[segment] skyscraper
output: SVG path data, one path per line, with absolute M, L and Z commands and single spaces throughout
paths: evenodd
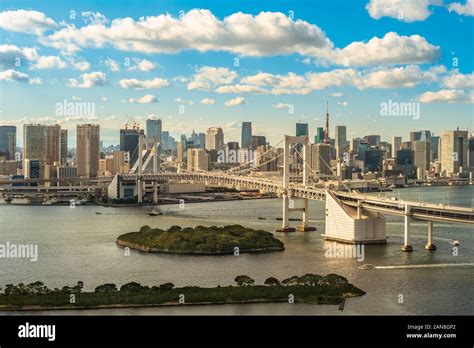
M 397 152 L 402 146 L 402 137 L 398 136 L 394 136 L 393 138 L 392 145 L 392 158 L 396 158 Z
M 0 126 L 0 156 L 4 157 L 8 160 L 15 160 L 16 144 L 16 126 Z
M 144 135 L 144 130 L 140 129 L 120 129 L 120 151 L 129 152 L 129 159 L 130 167 L 132 168 L 138 158 L 139 152 L 138 148 L 139 138 L 140 135 Z
M 162 141 L 162 120 L 160 119 L 147 119 L 146 122 L 146 134 L 148 139 L 156 139 L 160 144 Z
M 224 134 L 221 127 L 209 127 L 206 133 L 206 150 L 224 150 Z
M 346 150 L 346 141 L 347 143 L 346 134 L 346 126 L 340 125 L 341 126 L 336 126 L 335 131 L 335 142 L 337 157 L 337 159 L 341 159 L 343 158 L 343 154 Z
M 414 166 L 417 180 L 418 179 L 424 180 L 426 177 L 426 173 L 430 168 L 430 142 L 425 140 L 415 140 L 413 143 L 414 162 Z
M 381 139 L 380 135 L 368 135 L 363 138 L 366 139 L 368 143 L 369 147 L 372 146 L 378 146 L 380 145 L 380 141 Z
M 68 145 L 68 132 L 66 129 L 62 129 L 61 132 L 60 137 L 60 159 L 61 165 L 65 165 L 67 163 Z
M 251 139 L 251 149 L 255 150 L 260 146 L 265 146 L 266 144 L 266 138 L 265 136 L 261 136 L 253 135 Z
M 447 175 L 463 172 L 467 170 L 467 164 L 468 132 L 457 130 L 455 131 L 442 131 L 440 141 L 440 150 L 441 170 L 446 172 Z
M 296 136 L 304 136 L 309 134 L 308 123 L 296 123 Z
M 317 130 L 316 134 L 314 138 L 314 144 L 323 143 L 324 139 L 324 128 L 322 127 L 318 127 Z
M 312 144 L 311 147 L 311 169 L 318 173 L 325 174 L 332 174 L 330 166 L 330 146 L 326 144 Z
M 100 131 L 100 126 L 93 124 L 76 125 L 76 155 L 77 175 L 80 177 L 97 177 L 99 168 L 99 153 Z
M 396 152 L 396 166 L 403 170 L 404 171 L 404 175 L 408 178 L 412 178 L 413 174 L 413 151 L 410 149 L 401 149 Z
M 45 159 L 45 164 L 49 165 L 60 164 L 61 139 L 61 129 L 59 125 L 49 125 L 46 126 Z
M 27 169 L 34 164 L 34 168 L 38 167 L 37 171 L 38 171 L 40 178 L 44 174 L 43 170 L 46 153 L 46 125 L 38 124 L 23 124 L 23 169 L 25 177 L 31 177 L 28 175 L 34 171 Z M 36 168 L 34 172 L 36 172 Z
M 241 147 L 246 149 L 250 148 L 252 135 L 252 122 L 242 122 L 242 126 L 241 143 Z
M 188 171 L 192 172 L 201 171 L 205 171 L 209 170 L 209 159 L 205 149 L 199 148 L 190 148 L 188 149 L 187 150 L 187 167 Z

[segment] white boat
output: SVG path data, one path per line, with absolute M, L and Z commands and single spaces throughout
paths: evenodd
M 457 240 L 455 240 L 452 242 L 453 246 L 460 246 L 460 242 Z
M 372 264 L 365 264 L 361 266 L 360 265 L 359 269 L 366 270 L 375 269 L 375 266 Z

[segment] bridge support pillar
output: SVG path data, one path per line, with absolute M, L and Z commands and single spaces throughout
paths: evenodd
M 281 227 L 276 229 L 276 232 L 294 232 L 296 228 L 293 228 L 289 227 L 289 198 L 287 194 L 285 193 L 282 198 L 283 202 L 283 216 L 282 225 Z
M 425 250 L 433 251 L 436 250 L 436 246 L 433 243 L 433 221 L 429 221 L 427 222 L 428 232 L 428 238 L 427 243 L 425 246 Z
M 309 226 L 309 199 L 305 198 L 303 199 L 304 203 L 304 206 L 302 216 L 302 221 L 301 225 L 296 228 L 297 231 L 305 232 L 308 231 L 314 231 L 317 229 L 316 228 Z
M 401 249 L 402 251 L 409 252 L 413 251 L 413 249 L 409 242 L 410 232 L 410 225 L 411 221 L 410 212 L 410 206 L 406 205 L 405 207 L 404 226 L 404 244 L 402 248 Z

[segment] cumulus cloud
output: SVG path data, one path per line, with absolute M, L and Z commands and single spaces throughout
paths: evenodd
M 158 100 L 155 96 L 150 94 L 147 94 L 142 97 L 137 99 L 136 98 L 132 98 L 128 99 L 128 102 L 131 103 L 147 104 L 150 103 L 157 103 L 158 101 Z
M 180 104 L 185 104 L 192 105 L 195 103 L 191 100 L 186 100 L 180 97 L 179 97 L 175 99 L 174 100 L 174 101 Z
M 82 80 L 83 81 L 79 81 L 76 79 L 69 79 L 68 82 L 68 86 L 74 88 L 90 88 L 96 86 L 101 86 L 105 85 L 106 81 L 106 74 L 102 72 L 98 71 L 95 72 L 87 73 L 80 75 L 80 80 Z
M 7 81 L 24 83 L 35 84 L 41 84 L 42 82 L 40 78 L 30 78 L 27 74 L 11 69 L 7 69 L 9 70 L 1 71 L 0 74 L 0 81 Z
M 104 63 L 111 71 L 115 72 L 120 71 L 120 67 L 118 62 L 110 58 L 107 58 L 104 62 Z
M 127 89 L 132 88 L 139 90 L 146 89 L 157 89 L 169 86 L 169 82 L 165 79 L 160 78 L 156 78 L 151 80 L 140 80 L 133 78 L 135 79 L 123 79 L 119 81 L 119 85 L 123 88 Z
M 9 31 L 17 32 L 29 34 L 42 35 L 45 31 L 57 29 L 58 25 L 54 20 L 46 16 L 44 13 L 36 11 L 20 10 L 16 10 L 12 11 L 6 11 L 0 12 L 0 27 Z
M 245 100 L 246 101 L 244 97 L 236 97 L 236 98 L 229 100 L 224 103 L 226 107 L 227 106 L 231 107 L 235 106 L 245 104 Z
M 356 41 L 341 49 L 335 49 L 329 57 L 330 60 L 340 65 L 347 66 L 366 66 L 384 64 L 418 64 L 431 62 L 436 60 L 440 54 L 440 47 L 432 45 L 423 37 L 419 35 L 401 36 L 394 32 L 388 32 L 382 38 L 374 37 L 367 42 Z
M 85 11 L 87 12 L 82 12 L 81 14 L 85 23 L 88 24 L 107 24 L 109 21 L 104 15 L 99 12 Z
M 209 91 L 213 90 L 215 86 L 219 85 L 228 84 L 232 83 L 238 76 L 237 73 L 226 68 L 218 67 L 213 67 L 205 66 L 198 69 L 187 86 L 188 90 L 198 90 Z
M 420 95 L 418 99 L 420 102 L 425 103 L 444 102 L 451 103 L 455 103 L 474 102 L 474 93 L 466 94 L 463 90 L 447 89 L 443 89 L 435 92 L 431 91 L 426 92 Z
M 442 0 L 370 0 L 366 7 L 370 16 L 375 19 L 379 19 L 383 17 L 390 17 L 406 22 L 423 21 L 431 15 L 430 6 L 435 5 L 442 5 Z
M 211 105 L 215 104 L 215 100 L 213 99 L 207 98 L 205 98 L 201 100 L 200 103 L 206 105 Z
M 236 84 L 234 85 L 226 85 L 218 87 L 215 91 L 216 92 L 222 94 L 239 94 L 246 93 L 259 94 L 263 94 L 268 93 L 268 91 L 262 88 L 257 86 L 249 85 Z
M 458 70 L 454 70 L 443 79 L 443 86 L 452 89 L 474 88 L 474 72 L 469 74 L 465 74 L 459 73 L 459 71 Z
M 135 70 L 139 70 L 145 72 L 151 71 L 155 69 L 156 69 L 157 65 L 151 61 L 150 61 L 146 59 L 134 59 L 135 65 L 131 66 L 128 70 L 132 71 Z
M 460 15 L 469 16 L 474 16 L 474 0 L 467 0 L 465 4 L 460 3 L 456 2 L 449 4 L 448 8 L 449 12 L 454 12 Z
M 32 63 L 32 69 L 63 69 L 65 68 L 67 64 L 60 57 L 56 56 L 39 56 L 37 60 L 33 65 Z
M 336 97 L 342 97 L 343 95 L 343 94 L 339 92 L 334 92 L 336 93 L 332 93 L 331 96 Z
M 427 71 L 423 71 L 419 66 L 413 65 L 404 67 L 388 68 L 384 68 L 365 74 L 359 83 L 358 87 L 362 89 L 369 88 L 408 88 L 416 86 L 423 82 L 426 83 L 437 81 L 438 77 L 438 73 L 440 69 L 436 67 Z M 442 67 L 440 71 L 443 71 Z

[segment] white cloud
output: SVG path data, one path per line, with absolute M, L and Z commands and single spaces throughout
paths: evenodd
M 79 76 L 82 80 L 82 82 L 80 82 L 76 79 L 69 79 L 68 81 L 68 85 L 69 87 L 78 88 L 90 88 L 94 86 L 101 86 L 105 85 L 106 81 L 106 74 L 102 72 L 98 71 L 97 72 L 85 73 Z
M 152 70 L 156 69 L 157 65 L 151 61 L 150 61 L 146 59 L 139 60 L 141 59 L 134 59 L 134 60 L 136 64 L 127 69 L 131 71 L 136 70 L 138 70 L 137 69 L 144 72 L 152 71 Z
M 472 92 L 468 95 L 462 90 L 449 89 L 440 90 L 435 92 L 430 91 L 424 93 L 419 96 L 418 100 L 423 103 L 443 102 L 452 103 L 474 102 L 474 93 Z
M 449 4 L 448 9 L 451 13 L 453 11 L 456 13 L 460 15 L 470 16 L 474 16 L 474 0 L 467 0 L 464 5 L 458 2 L 456 2 Z
M 370 16 L 375 19 L 379 19 L 383 17 L 390 17 L 406 22 L 423 21 L 431 15 L 430 6 L 437 5 L 442 5 L 442 0 L 371 0 L 366 6 Z
M 212 67 L 206 66 L 197 69 L 197 72 L 187 86 L 188 90 L 199 90 L 208 91 L 213 90 L 215 86 L 219 85 L 228 84 L 232 83 L 239 75 L 234 71 L 230 71 L 229 69 L 220 67 Z
M 142 97 L 137 99 L 133 98 L 131 98 L 127 101 L 130 103 L 148 104 L 149 103 L 157 103 L 158 101 L 158 100 L 154 95 L 148 94 Z
M 344 95 L 342 93 L 338 92 L 334 93 L 332 93 L 331 96 L 336 97 L 341 97 Z
M 91 64 L 85 61 L 80 61 L 78 62 L 73 62 L 72 64 L 74 68 L 81 71 L 85 71 L 89 70 Z
M 11 69 L 7 69 L 9 70 L 1 71 L 0 74 L 0 81 L 6 81 L 17 82 L 33 84 L 41 84 L 42 82 L 40 78 L 30 78 L 27 74 Z
M 2 44 L 0 47 L 0 66 L 4 68 L 11 68 L 18 67 L 24 65 L 29 62 L 33 62 L 37 60 L 39 56 L 36 49 L 37 48 L 19 47 L 15 45 L 6 44 Z
M 160 78 L 156 78 L 151 80 L 140 80 L 133 78 L 135 79 L 123 79 L 119 81 L 119 85 L 123 88 L 127 89 L 129 88 L 133 88 L 138 90 L 145 89 L 157 89 L 169 86 L 169 82 L 165 79 Z
M 71 99 L 76 101 L 81 100 L 81 98 L 76 96 L 72 96 L 72 98 Z
M 103 97 L 100 99 L 104 102 L 105 102 L 109 99 L 107 97 Z
M 106 121 L 110 121 L 117 120 L 117 116 L 113 115 L 109 116 L 105 118 Z
M 201 100 L 200 103 L 206 105 L 211 105 L 215 104 L 215 100 L 213 99 L 207 98 L 205 98 Z
M 120 66 L 118 62 L 110 58 L 107 58 L 104 62 L 107 67 L 108 68 L 112 71 L 115 72 L 120 71 Z
M 454 70 L 443 79 L 443 86 L 453 89 L 474 88 L 474 72 L 469 74 L 461 74 L 458 70 Z
M 234 84 L 236 85 L 226 85 L 218 87 L 215 91 L 216 92 L 222 94 L 240 94 L 244 93 L 263 94 L 268 93 L 268 91 L 260 87 L 252 85 Z
M 365 66 L 385 64 L 418 64 L 431 62 L 437 59 L 440 53 L 440 48 L 431 44 L 423 37 L 419 35 L 402 36 L 394 32 L 388 32 L 381 38 L 375 37 L 371 38 L 368 42 L 356 41 L 341 49 L 335 49 L 327 59 L 343 66 Z
M 439 67 L 436 67 L 432 70 L 422 71 L 420 67 L 415 65 L 408 65 L 410 66 L 391 68 L 382 68 L 375 71 L 364 74 L 358 87 L 361 89 L 370 88 L 408 88 L 416 86 L 422 83 L 427 83 L 437 81 L 438 75 Z
M 10 31 L 30 34 L 41 35 L 46 31 L 55 29 L 59 26 L 53 19 L 46 17 L 44 13 L 36 11 L 18 10 L 6 11 L 0 12 L 0 27 L 6 30 Z
M 293 20 L 284 14 L 277 12 L 262 12 L 255 16 L 238 12 L 231 15 L 221 20 L 214 16 L 210 10 L 194 9 L 179 17 L 174 17 L 169 14 L 143 17 L 136 21 L 130 17 L 114 19 L 109 26 L 97 25 L 93 24 L 79 28 L 68 26 L 48 36 L 45 40 L 55 47 L 75 51 L 85 47 L 102 47 L 107 44 L 121 50 L 149 53 L 172 53 L 190 49 L 194 49 L 203 52 L 214 50 L 223 51 L 252 56 L 299 53 L 303 55 L 314 54 L 319 50 L 330 48 L 332 44 L 321 29 L 317 26 L 302 20 Z
M 37 62 L 31 65 L 32 69 L 64 69 L 66 66 L 66 64 L 60 57 L 56 56 L 39 56 Z
M 344 102 L 338 102 L 337 104 L 344 107 L 346 107 L 350 104 L 346 101 L 342 101 Z
M 227 106 L 231 107 L 235 106 L 245 104 L 245 100 L 246 101 L 244 97 L 236 97 L 236 98 L 229 100 L 224 103 L 226 107 Z
M 82 12 L 81 14 L 85 23 L 88 24 L 100 24 L 104 25 L 108 23 L 109 21 L 104 15 L 99 12 L 95 12 L 87 11 L 86 12 Z

